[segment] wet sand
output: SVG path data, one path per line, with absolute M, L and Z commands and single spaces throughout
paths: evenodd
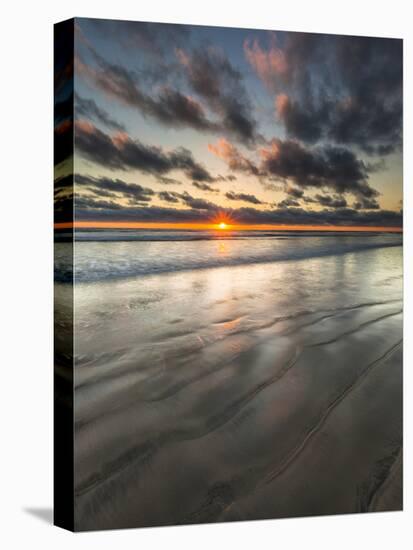
M 75 521 L 77 530 L 116 528 L 394 510 L 402 509 L 402 292 L 401 249 L 397 247 L 319 258 L 255 265 L 212 268 L 77 285 L 75 291 L 76 318 L 75 423 Z

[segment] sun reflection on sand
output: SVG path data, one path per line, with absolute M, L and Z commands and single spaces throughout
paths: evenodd
M 228 244 L 225 242 L 219 242 L 218 247 L 218 252 L 219 256 L 224 257 L 228 255 Z

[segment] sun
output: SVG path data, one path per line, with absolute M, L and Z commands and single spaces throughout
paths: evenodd
M 219 225 L 219 229 L 223 230 L 227 228 L 227 224 L 224 222 L 220 222 Z

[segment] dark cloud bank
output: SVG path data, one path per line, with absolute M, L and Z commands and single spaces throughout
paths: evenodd
M 380 210 L 362 211 L 332 204 L 336 198 L 318 195 L 313 199 L 329 206 L 320 211 L 309 211 L 297 206 L 296 199 L 289 199 L 287 204 L 280 203 L 277 207 L 260 210 L 248 206 L 236 209 L 222 208 L 210 201 L 194 197 L 187 192 L 163 191 L 157 192 L 134 183 L 127 183 L 118 179 L 102 178 L 93 178 L 89 176 L 79 175 L 75 177 L 75 184 L 87 190 L 89 194 L 83 194 L 75 199 L 77 220 L 102 221 L 138 221 L 177 222 L 210 222 L 221 218 L 230 219 L 237 224 L 305 224 L 328 225 L 355 225 L 397 227 L 402 225 L 402 212 Z M 72 197 L 67 198 L 56 196 L 56 211 L 67 211 L 67 206 L 73 201 Z M 71 184 L 71 178 L 61 178 L 57 183 L 57 189 L 64 189 Z M 156 196 L 170 206 L 162 207 L 149 204 Z M 250 195 L 232 199 L 255 203 Z M 128 200 L 128 206 L 121 206 L 115 201 L 121 199 Z
M 143 221 L 166 222 L 203 222 L 208 223 L 221 217 L 230 219 L 239 224 L 274 224 L 347 225 L 400 227 L 402 223 L 402 217 L 400 212 L 382 210 L 378 211 L 358 211 L 354 209 L 346 208 L 335 210 L 326 209 L 319 211 L 308 211 L 301 208 L 294 208 L 281 206 L 272 210 L 259 210 L 252 208 L 224 209 L 202 199 L 195 199 L 188 197 L 186 204 L 192 207 L 187 209 L 152 206 L 133 208 L 122 208 L 120 215 L 117 205 L 102 204 L 102 201 L 89 200 L 87 204 L 83 200 L 76 203 L 76 214 L 78 220 L 104 221 L 127 221 L 136 222 Z M 179 202 L 179 197 L 171 197 L 167 202 Z

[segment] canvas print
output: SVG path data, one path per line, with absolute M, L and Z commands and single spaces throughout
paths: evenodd
M 78 531 L 402 510 L 402 40 L 396 39 L 79 18 L 55 26 L 55 524 Z

